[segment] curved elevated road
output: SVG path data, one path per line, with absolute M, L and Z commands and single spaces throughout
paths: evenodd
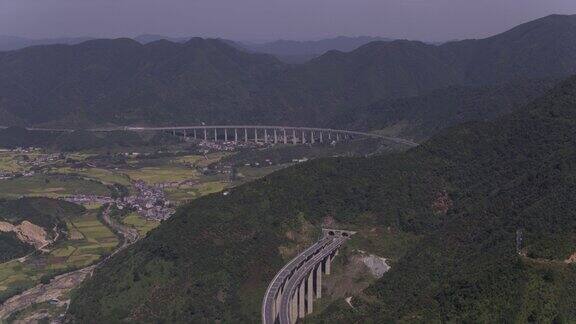
M 176 126 L 154 127 L 131 127 L 133 126 L 117 127 L 91 128 L 84 130 L 92 132 L 135 131 L 133 132 L 146 131 L 184 131 L 182 132 L 199 130 L 203 131 L 212 130 L 231 130 L 233 129 L 270 130 L 293 131 L 298 132 L 325 133 L 339 135 L 358 136 L 383 139 L 395 143 L 405 145 L 412 147 L 419 145 L 411 140 L 381 135 L 373 133 L 326 128 L 304 127 L 281 126 L 263 125 L 214 125 L 212 126 Z M 30 131 L 68 132 L 72 132 L 76 129 L 54 128 L 29 127 L 25 128 Z M 0 128 L 8 128 L 1 125 Z
M 334 239 L 320 251 L 321 252 L 314 255 L 303 264 L 288 281 L 285 285 L 283 293 L 282 300 L 279 311 L 279 320 L 280 324 L 291 324 L 296 322 L 296 319 L 292 318 L 291 309 L 292 296 L 294 296 L 300 285 L 306 278 L 317 266 L 321 266 L 322 261 L 329 256 L 340 247 L 346 238 L 339 237 Z
M 321 286 L 323 267 L 326 274 L 330 274 L 330 264 L 340 246 L 355 232 L 331 230 L 323 230 L 324 234 L 321 239 L 294 258 L 279 271 L 269 285 L 264 296 L 262 306 L 262 323 L 267 324 L 273 324 L 278 322 L 282 324 L 294 324 L 298 318 L 312 312 L 313 300 L 321 297 Z
M 324 238 L 311 246 L 283 267 L 276 275 L 268 287 L 264 297 L 264 300 L 262 306 L 262 313 L 263 323 L 268 323 L 272 324 L 275 322 L 276 314 L 275 308 L 276 298 L 284 288 L 284 284 L 288 278 L 294 274 L 303 263 L 312 256 L 327 246 L 331 242 L 331 238 Z

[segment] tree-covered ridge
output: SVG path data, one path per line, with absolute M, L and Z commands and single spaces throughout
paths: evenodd
M 279 172 L 256 182 L 233 189 L 229 195 L 211 195 L 193 202 L 135 246 L 120 255 L 96 273 L 79 292 L 70 308 L 77 321 L 103 320 L 112 322 L 127 319 L 142 321 L 216 321 L 253 322 L 259 319 L 260 299 L 268 282 L 285 261 L 280 254 L 280 248 L 294 243 L 287 234 L 295 232 L 307 223 L 319 226 L 327 216 L 346 226 L 366 227 L 381 225 L 416 234 L 421 237 L 383 278 L 366 291 L 367 299 L 356 298 L 357 309 L 326 314 L 332 320 L 346 322 L 351 320 L 394 321 L 544 321 L 576 319 L 576 296 L 571 293 L 576 283 L 575 267 L 563 261 L 576 251 L 576 219 L 573 214 L 576 165 L 576 79 L 571 79 L 524 109 L 493 122 L 470 123 L 447 130 L 421 146 L 402 154 L 371 158 L 318 160 Z M 518 232 L 523 236 L 521 245 L 517 251 Z
M 293 66 L 282 63 L 270 55 L 248 53 L 219 40 L 194 38 L 182 44 L 161 40 L 143 45 L 130 39 L 94 40 L 75 45 L 38 46 L 10 52 L 0 52 L 0 114 L 4 123 L 82 127 L 93 125 L 198 124 L 205 122 L 209 124 L 281 124 L 325 126 L 333 127 L 368 126 L 380 129 L 391 125 L 372 124 L 371 120 L 387 122 L 385 117 L 358 113 L 360 119 L 348 120 L 344 117 L 386 100 L 423 96 L 420 100 L 435 99 L 435 90 L 465 86 L 467 96 L 473 96 L 479 91 L 483 97 L 479 102 L 479 113 L 464 114 L 462 120 L 491 118 L 494 111 L 483 111 L 481 107 L 490 107 L 494 101 L 507 103 L 495 105 L 505 112 L 516 103 L 523 104 L 520 93 L 530 93 L 534 86 L 527 83 L 524 91 L 487 92 L 478 87 L 508 84 L 527 79 L 561 78 L 576 72 L 576 16 L 549 16 L 523 25 L 491 38 L 447 43 L 439 46 L 410 41 L 372 42 L 348 53 L 331 51 L 305 64 Z M 448 97 L 444 101 L 436 99 L 431 107 L 421 103 L 410 105 L 407 109 L 418 112 L 425 127 L 443 126 L 446 113 L 477 106 Z M 398 111 L 393 116 L 411 116 Z M 422 137 L 416 128 L 413 135 Z M 492 95 L 502 98 L 492 101 Z
M 20 257 L 34 251 L 34 247 L 25 243 L 24 243 L 17 238 L 16 234 L 12 233 L 6 233 L 0 232 L 0 263 Z

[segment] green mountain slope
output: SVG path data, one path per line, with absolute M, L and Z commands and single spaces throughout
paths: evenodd
M 310 225 L 318 226 L 328 220 L 347 227 L 368 230 L 374 226 L 381 226 L 419 237 L 405 247 L 407 252 L 397 260 L 390 272 L 355 300 L 355 310 L 337 309 L 320 315 L 333 321 L 425 321 L 544 322 L 576 319 L 576 296 L 572 292 L 576 283 L 576 269 L 563 261 L 576 251 L 576 219 L 573 214 L 576 167 L 576 78 L 568 81 L 523 110 L 490 123 L 469 123 L 446 131 L 419 147 L 402 154 L 370 158 L 317 160 L 279 172 L 256 182 L 235 188 L 226 196 L 215 194 L 193 202 L 134 246 L 115 257 L 89 280 L 73 299 L 70 310 L 76 321 L 198 322 L 202 321 L 255 322 L 259 320 L 260 302 L 267 283 L 288 259 L 315 237 Z M 523 241 L 520 252 L 516 245 L 518 233 L 522 233 Z
M 349 125 L 345 128 L 356 129 L 369 129 L 376 130 L 380 129 L 390 135 L 421 140 L 426 139 L 443 129 L 468 121 L 488 121 L 522 107 L 543 95 L 552 88 L 558 81 L 554 79 L 526 80 L 503 84 L 479 87 L 463 86 L 454 86 L 434 91 L 428 94 L 415 97 L 383 100 L 358 111 L 348 112 L 334 117 L 333 123 Z

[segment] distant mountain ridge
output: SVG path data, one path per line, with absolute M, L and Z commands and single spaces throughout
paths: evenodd
M 75 45 L 54 45 L 28 48 L 11 52 L 0 52 L 0 113 L 14 124 L 23 124 L 84 127 L 94 125 L 161 125 L 215 123 L 285 124 L 342 127 L 368 124 L 361 120 L 341 122 L 340 116 L 353 114 L 379 102 L 428 95 L 432 92 L 453 87 L 465 87 L 474 92 L 472 88 L 510 84 L 524 84 L 518 80 L 559 79 L 576 73 L 576 16 L 561 16 L 553 15 L 517 27 L 504 33 L 486 39 L 451 42 L 438 46 L 406 40 L 372 42 L 350 52 L 330 51 L 305 64 L 297 65 L 284 64 L 271 55 L 247 52 L 221 40 L 193 38 L 183 43 L 158 40 L 143 44 L 130 39 L 94 40 Z M 460 102 L 450 101 L 450 110 L 457 110 Z M 384 124 L 370 126 L 378 129 L 392 126 Z M 435 124 L 438 120 L 432 118 L 426 122 Z M 360 113 L 358 118 L 372 118 Z
M 87 37 L 61 37 L 55 38 L 37 39 L 33 39 L 21 37 L 4 35 L 0 35 L 0 51 L 7 51 L 16 50 L 31 46 L 44 45 L 67 44 L 69 45 L 78 44 L 95 38 Z

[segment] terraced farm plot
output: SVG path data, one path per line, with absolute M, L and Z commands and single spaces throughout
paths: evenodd
M 68 175 L 50 175 L 38 174 L 30 177 L 23 177 L 6 180 L 0 180 L 0 197 L 5 198 L 17 198 L 22 196 L 39 197 L 48 197 L 55 198 L 64 196 L 81 194 L 88 195 L 100 195 L 105 196 L 110 194 L 108 188 L 104 185 L 95 181 L 91 181 Z
M 132 170 L 124 170 L 123 172 L 127 174 L 132 180 L 142 180 L 150 184 L 156 184 L 168 182 L 179 182 L 191 179 L 195 179 L 199 176 L 197 171 L 195 170 L 174 165 L 165 165 L 167 166 L 155 167 L 148 167 Z
M 189 186 L 184 186 L 176 188 L 169 188 L 165 189 L 166 195 L 170 201 L 179 202 L 187 201 L 193 199 L 194 199 L 210 194 L 222 191 L 230 185 L 229 183 L 221 180 L 213 181 L 203 182 Z
M 8 290 L 22 285 L 31 286 L 37 284 L 42 276 L 48 274 L 69 269 L 81 268 L 89 265 L 100 259 L 102 255 L 111 253 L 118 244 L 118 239 L 113 232 L 100 222 L 97 217 L 97 211 L 90 209 L 87 213 L 80 217 L 68 220 L 67 223 L 69 230 L 69 240 L 57 243 L 48 254 L 32 256 L 28 261 L 21 263 L 16 260 L 0 264 L 0 294 Z M 73 235 L 74 239 L 70 239 Z
M 141 217 L 135 213 L 131 213 L 125 217 L 122 222 L 127 225 L 134 227 L 138 232 L 141 237 L 143 237 L 150 231 L 155 228 L 160 224 L 158 221 L 148 220 Z
M 281 165 L 277 165 L 262 167 L 242 167 L 238 168 L 238 176 L 246 178 L 245 180 L 249 180 L 261 178 L 271 173 L 282 169 L 287 167 L 292 164 L 283 164 Z
M 109 170 L 98 168 L 76 168 L 65 167 L 53 170 L 58 173 L 69 174 L 76 174 L 88 178 L 97 180 L 102 182 L 105 184 L 120 184 L 126 186 L 130 186 L 130 178 L 124 174 L 117 172 Z
M 224 152 L 215 152 L 217 153 L 212 153 L 205 155 L 207 156 L 201 155 L 191 155 L 183 156 L 176 158 L 171 161 L 172 163 L 181 164 L 190 164 L 195 165 L 201 167 L 205 167 L 209 165 L 217 162 L 228 156 L 235 154 L 236 153 Z

